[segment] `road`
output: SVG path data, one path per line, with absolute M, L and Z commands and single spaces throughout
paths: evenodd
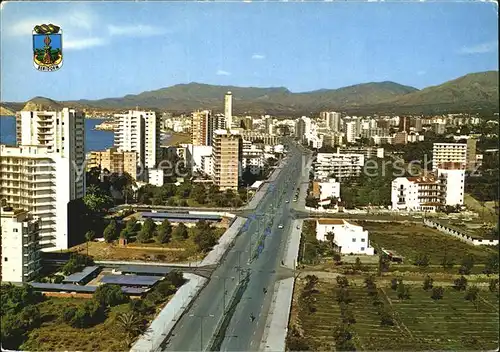
M 271 294 L 275 283 L 286 270 L 280 268 L 284 248 L 292 226 L 292 218 L 290 212 L 291 201 L 301 176 L 302 153 L 292 144 L 290 150 L 280 173 L 270 186 L 267 194 L 263 197 L 241 233 L 237 236 L 233 247 L 229 249 L 219 266 L 215 269 L 207 285 L 200 293 L 191 307 L 177 323 L 163 350 L 178 351 L 197 351 L 211 348 L 215 337 L 220 337 L 220 349 L 229 351 L 248 350 L 258 350 L 262 336 L 271 301 Z M 237 300 L 230 302 L 240 282 L 245 282 L 243 293 L 239 295 Z M 224 329 L 219 328 L 225 316 Z M 255 317 L 253 322 L 251 316 Z

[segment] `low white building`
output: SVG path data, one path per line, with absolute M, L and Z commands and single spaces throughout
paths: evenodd
M 242 149 L 241 168 L 243 173 L 248 170 L 253 174 L 259 174 L 263 169 L 265 161 L 264 152 L 263 150 L 253 145 Z
M 1 282 L 26 282 L 32 279 L 40 272 L 41 265 L 39 235 L 40 219 L 34 219 L 27 211 L 20 209 L 16 210 L 6 207 L 1 210 L 1 224 Z
M 160 168 L 156 168 L 158 169 L 148 169 L 148 183 L 155 186 L 159 187 L 163 186 L 164 182 L 164 169 Z
M 318 219 L 316 223 L 316 238 L 320 241 L 327 241 L 329 232 L 333 234 L 333 244 L 340 253 L 345 254 L 359 254 L 374 255 L 374 248 L 370 246 L 368 231 L 364 230 L 362 226 L 356 225 L 345 220 L 341 219 Z
M 333 177 L 323 182 L 319 181 L 315 181 L 313 184 L 313 193 L 315 197 L 319 198 L 320 202 L 330 198 L 340 198 L 340 182 L 337 182 Z
M 204 161 L 205 158 L 211 158 L 212 154 L 212 146 L 194 146 L 190 143 L 187 148 L 190 152 L 191 160 L 190 160 L 193 171 L 201 171 L 210 174 L 205 172 Z
M 442 169 L 440 168 L 437 170 L 438 174 L 438 181 L 445 185 L 444 203 L 449 206 L 464 205 L 464 196 L 465 170 L 457 169 Z

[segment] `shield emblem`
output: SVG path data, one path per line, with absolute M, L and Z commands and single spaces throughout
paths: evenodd
M 62 43 L 62 29 L 56 25 L 50 24 L 42 24 L 34 27 L 33 32 L 33 60 L 35 68 L 39 71 L 46 72 L 51 72 L 59 70 L 61 68 L 63 60 Z

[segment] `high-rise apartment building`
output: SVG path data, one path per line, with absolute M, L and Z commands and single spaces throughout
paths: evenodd
M 155 168 L 158 161 L 161 155 L 160 136 L 160 120 L 153 111 L 142 111 L 132 110 L 124 114 L 115 114 L 116 123 L 116 127 L 114 138 L 114 145 L 121 151 L 136 152 L 140 169 L 144 171 Z M 147 173 L 143 171 L 142 179 L 147 179 Z
M 328 129 L 334 132 L 339 132 L 341 128 L 341 113 L 337 112 L 324 112 L 320 113 L 320 115 L 324 120 Z
M 43 249 L 50 250 L 67 249 L 69 245 L 68 222 L 68 203 L 75 199 L 83 197 L 80 185 L 84 183 L 86 173 L 82 165 L 79 170 L 77 179 L 72 181 L 70 176 L 75 168 L 70 160 L 48 150 L 48 147 L 34 146 L 23 146 L 15 147 L 0 145 L 0 178 L 1 182 L 0 197 L 3 204 L 14 208 L 27 210 L 34 216 L 41 220 L 40 229 L 40 243 Z
M 107 170 L 111 173 L 121 174 L 125 172 L 128 173 L 135 181 L 137 174 L 137 152 L 124 152 L 120 151 L 115 147 L 101 151 L 92 151 L 87 154 L 87 160 L 86 167 L 87 171 L 95 167 L 99 168 L 102 170 Z
M 27 103 L 23 110 L 16 114 L 16 130 L 18 147 L 0 145 L 0 198 L 2 205 L 25 210 L 40 219 L 40 243 L 43 250 L 67 249 L 70 243 L 68 224 L 68 204 L 73 200 L 81 198 L 85 195 L 85 163 L 84 142 L 85 138 L 84 115 L 74 109 L 64 108 L 57 103 L 46 99 L 36 99 Z
M 192 113 L 192 126 L 191 130 L 192 134 L 192 144 L 195 146 L 212 146 L 213 132 L 215 128 L 215 122 L 209 110 L 204 110 L 202 111 L 197 111 Z
M 226 123 L 226 128 L 229 129 L 233 128 L 232 113 L 232 94 L 230 91 L 226 93 L 224 103 L 224 115 Z
M 357 122 L 355 121 L 350 121 L 345 123 L 345 131 L 346 139 L 347 143 L 354 143 L 356 140 L 357 135 L 358 137 L 357 128 Z
M 0 211 L 1 247 L 1 282 L 26 282 L 31 280 L 37 276 L 41 268 L 41 263 L 39 237 L 40 220 L 36 219 L 26 210 L 3 207 Z
M 212 151 L 212 158 L 214 183 L 222 190 L 230 189 L 237 190 L 240 172 L 240 164 L 242 152 L 242 143 L 241 136 L 234 131 L 222 130 L 216 130 L 214 133 L 214 137 Z
M 433 143 L 433 156 L 432 169 L 437 170 L 444 163 L 458 163 L 462 169 L 466 169 L 467 163 L 467 149 L 468 145 L 464 143 Z

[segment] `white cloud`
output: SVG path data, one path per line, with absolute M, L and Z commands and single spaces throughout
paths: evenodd
M 63 50 L 80 50 L 97 46 L 102 46 L 107 44 L 107 40 L 103 38 L 94 37 L 92 38 L 85 38 L 72 40 L 70 39 L 64 40 L 63 38 Z
M 115 36 L 113 35 L 128 36 L 149 36 L 160 35 L 166 33 L 164 28 L 147 25 L 138 24 L 138 25 L 119 26 L 113 25 L 108 25 L 108 30 L 110 35 Z
M 498 50 L 498 42 L 494 41 L 491 42 L 483 43 L 477 45 L 471 46 L 466 46 L 462 47 L 459 51 L 460 54 L 468 55 L 473 54 L 477 54 L 490 53 Z
M 216 74 L 218 75 L 227 76 L 231 75 L 231 73 L 223 70 L 217 70 Z
M 256 60 L 260 60 L 265 58 L 265 55 L 259 54 L 253 54 L 251 58 Z

